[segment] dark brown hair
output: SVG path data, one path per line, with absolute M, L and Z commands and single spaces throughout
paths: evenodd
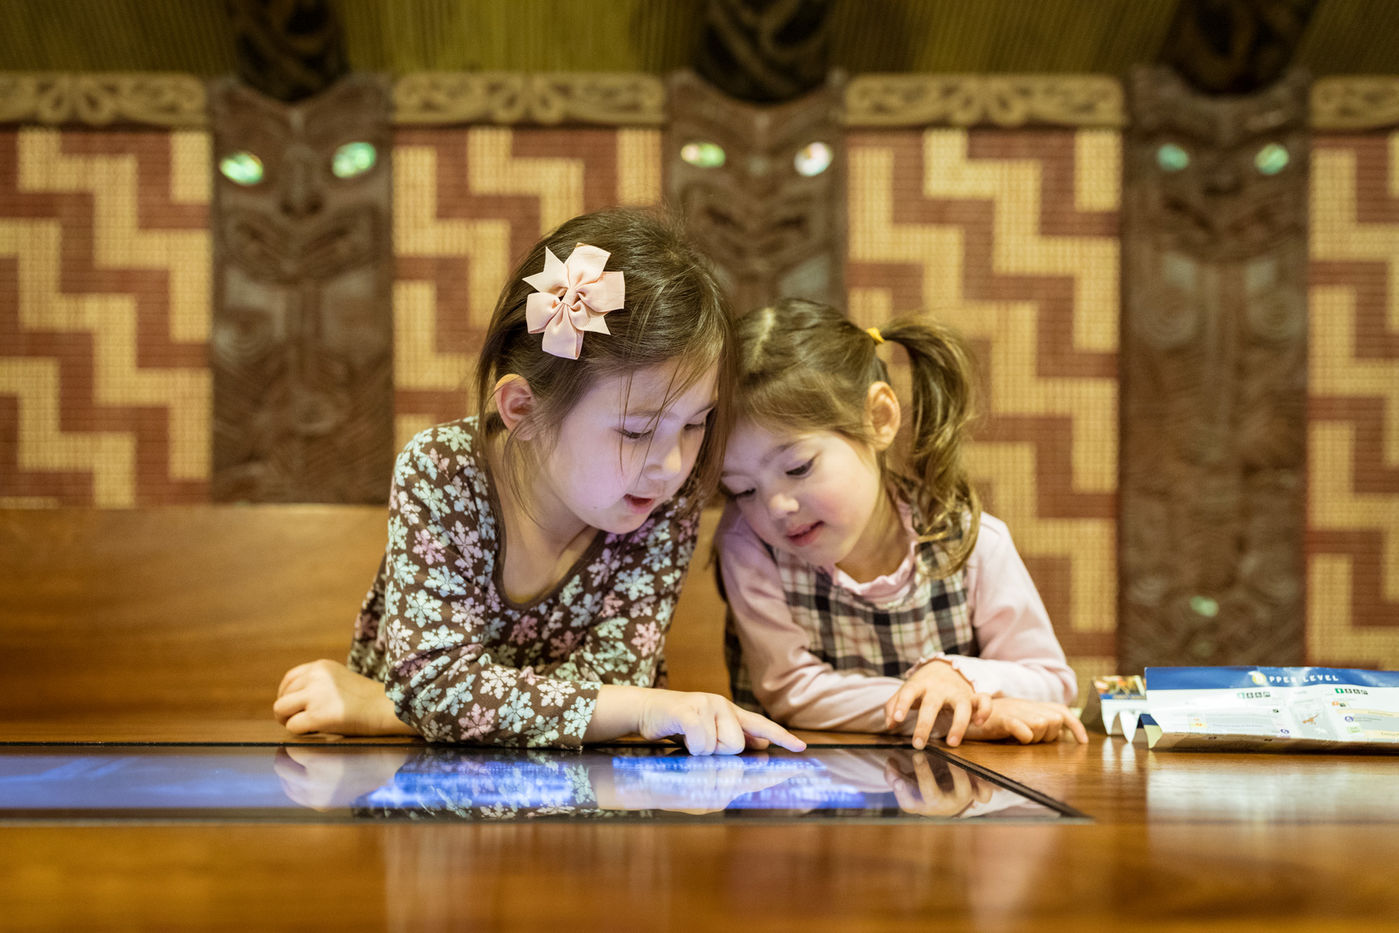
M 876 355 L 877 339 L 830 306 L 791 298 L 743 316 L 737 324 L 739 371 L 737 415 L 783 431 L 831 431 L 866 445 L 873 440 L 866 412 L 867 389 L 877 381 L 889 382 L 888 368 Z M 908 353 L 912 383 L 911 430 L 903 465 L 894 471 L 905 478 L 921 521 L 916 531 L 922 540 L 946 540 L 964 532 L 949 550 L 948 574 L 959 569 L 970 555 L 979 533 L 980 503 L 963 463 L 963 447 L 973 415 L 973 377 L 971 352 L 953 331 L 927 318 L 909 316 L 877 328 L 883 340 L 899 343 Z M 890 468 L 882 455 L 879 468 L 887 474 Z
M 676 219 L 658 211 L 635 208 L 613 208 L 574 217 L 540 240 L 518 264 L 501 294 L 491 320 L 478 363 L 476 377 L 477 413 L 488 435 L 503 430 L 503 421 L 490 409 L 494 386 L 503 375 L 518 374 L 527 381 L 537 402 L 527 421 L 537 436 L 550 442 L 566 414 L 597 378 L 630 374 L 647 367 L 678 360 L 683 363 L 666 401 L 680 394 L 712 367 L 718 365 L 718 398 L 693 472 L 684 488 L 694 509 L 716 489 L 725 442 L 732 425 L 732 402 L 735 373 L 733 323 L 726 301 L 708 264 L 688 243 Z M 528 333 L 525 303 L 534 289 L 522 279 L 543 269 L 546 247 L 564 262 L 580 242 L 610 252 L 605 269 L 624 272 L 625 307 L 605 315 L 609 334 L 587 333 L 578 360 L 557 357 L 542 351 L 542 335 Z M 538 459 L 507 438 L 508 462 L 516 468 L 535 466 Z

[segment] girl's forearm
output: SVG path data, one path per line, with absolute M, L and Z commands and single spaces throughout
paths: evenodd
M 652 688 L 610 684 L 605 684 L 599 690 L 593 715 L 583 737 L 584 742 L 600 742 L 637 732 L 639 727 L 642 709 Z

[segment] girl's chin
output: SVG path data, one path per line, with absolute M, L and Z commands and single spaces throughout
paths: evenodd
M 640 508 L 634 507 L 631 502 L 624 500 L 621 505 L 610 510 L 606 514 L 598 516 L 597 527 L 609 534 L 625 534 L 637 530 L 653 513 L 660 500 L 646 500 L 651 503 L 648 507 Z

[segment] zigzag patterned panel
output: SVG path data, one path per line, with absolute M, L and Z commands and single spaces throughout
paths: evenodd
M 1310 663 L 1329 666 L 1399 668 L 1399 133 L 1314 137 L 1311 181 L 1309 459 L 1307 652 Z
M 0 506 L 122 506 L 204 501 L 208 497 L 210 392 L 206 350 L 209 322 L 209 146 L 203 132 L 73 132 L 28 128 L 0 131 Z
M 852 318 L 867 327 L 901 313 L 924 310 L 959 329 L 975 345 L 981 369 L 983 417 L 971 453 L 972 469 L 989 511 L 1007 521 L 1081 680 L 1115 669 L 1118 269 L 1121 140 L 1116 131 L 978 131 L 935 129 L 856 133 L 849 136 L 849 262 L 847 273 Z
M 659 131 L 647 129 L 553 129 L 474 127 L 398 131 L 395 146 L 395 248 L 397 267 L 394 291 L 395 337 L 396 435 L 400 445 L 426 426 L 462 416 L 474 407 L 467 390 L 480 344 L 500 290 L 515 263 L 541 235 L 575 214 L 616 204 L 651 205 L 661 199 L 661 139 Z

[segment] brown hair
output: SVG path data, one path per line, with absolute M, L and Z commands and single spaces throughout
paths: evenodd
M 640 369 L 676 360 L 684 361 L 666 402 L 718 365 L 718 397 L 696 465 L 684 488 L 694 509 L 717 487 L 725 442 L 732 425 L 732 402 L 735 373 L 733 323 L 725 298 L 707 263 L 688 243 L 676 219 L 657 211 L 635 208 L 613 208 L 574 217 L 541 239 L 517 265 L 501 294 L 489 325 L 476 372 L 477 414 L 488 435 L 504 429 L 499 415 L 490 410 L 494 386 L 503 375 L 518 374 L 528 382 L 537 403 L 527 420 L 539 438 L 552 439 L 566 414 L 597 378 L 630 374 Z M 624 272 L 625 307 L 605 315 L 609 334 L 587 333 L 578 360 L 557 357 L 542 351 L 542 335 L 528 333 L 525 303 L 534 289 L 522 279 L 543 269 L 546 247 L 564 262 L 580 242 L 610 252 L 605 269 Z M 537 456 L 506 439 L 507 461 L 517 482 L 520 468 L 537 466 Z
M 737 326 L 739 366 L 738 415 L 781 430 L 834 432 L 867 445 L 873 438 L 865 417 L 868 388 L 878 381 L 889 382 L 888 368 L 876 355 L 877 339 L 832 307 L 791 297 L 742 317 Z M 882 339 L 900 344 L 908 353 L 912 380 L 911 435 L 901 470 L 921 520 L 917 532 L 923 541 L 947 540 L 963 530 L 943 569 L 949 574 L 962 567 L 975 545 L 980 525 L 980 503 L 963 463 L 962 450 L 973 415 L 973 376 L 970 350 L 954 332 L 927 318 L 903 317 L 877 329 Z M 884 456 L 879 458 L 881 472 L 890 473 Z

